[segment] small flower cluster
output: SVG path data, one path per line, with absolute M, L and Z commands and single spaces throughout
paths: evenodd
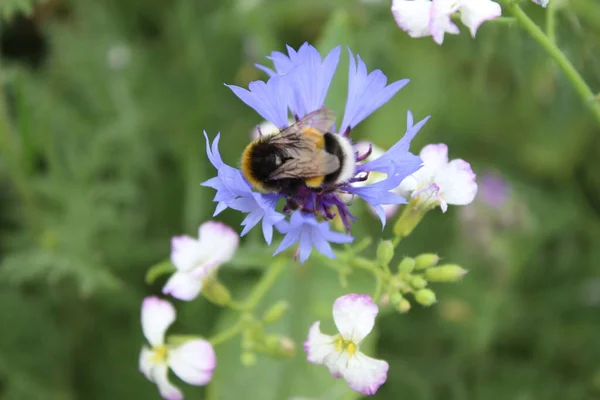
M 452 21 L 452 15 L 459 13 L 462 24 L 468 27 L 474 38 L 481 23 L 500 17 L 502 12 L 499 4 L 490 0 L 393 0 L 393 4 L 391 9 L 398 26 L 414 38 L 432 36 L 435 42 L 442 45 L 445 33 L 454 34 L 460 34 L 459 28 Z
M 361 198 L 373 208 L 385 226 L 386 216 L 383 206 L 406 203 L 405 199 L 392 191 L 408 176 L 420 169 L 421 159 L 408 151 L 410 142 L 429 117 L 414 124 L 410 111 L 405 136 L 375 161 L 360 163 L 371 154 L 368 148 L 363 154 L 355 149 L 357 162 L 352 178 L 331 190 L 319 191 L 303 186 L 295 193 L 261 193 L 254 190 L 241 171 L 224 163 L 218 151 L 219 134 L 211 144 L 206 134 L 208 158 L 217 170 L 217 176 L 202 184 L 217 190 L 214 199 L 217 204 L 214 216 L 228 207 L 248 214 L 242 223 L 242 236 L 260 222 L 265 240 L 269 245 L 272 241 L 274 228 L 285 235 L 275 254 L 284 250 L 297 243 L 296 255 L 302 263 L 309 257 L 313 248 L 333 259 L 334 254 L 329 243 L 349 243 L 354 239 L 350 236 L 332 232 L 327 221 L 339 216 L 349 234 L 352 221 L 356 219 L 350 212 L 347 203 L 343 199 L 344 195 Z M 248 89 L 227 85 L 240 99 L 255 110 L 258 114 L 281 130 L 289 126 L 289 113 L 297 120 L 324 107 L 324 101 L 338 64 L 341 48 L 337 46 L 323 59 L 316 49 L 307 43 L 297 51 L 288 46 L 288 55 L 274 51 L 269 58 L 274 62 L 274 69 L 256 65 L 270 76 L 269 80 L 251 82 Z M 350 60 L 349 67 L 348 96 L 345 113 L 337 133 L 347 138 L 357 125 L 386 102 L 408 83 L 406 79 L 387 84 L 387 77 L 379 70 L 368 72 L 365 63 L 349 51 Z M 354 184 L 368 179 L 369 174 L 381 173 L 384 177 L 378 182 L 359 186 Z M 275 208 L 280 200 L 287 201 L 283 211 L 291 214 L 289 220 Z M 292 212 L 289 204 L 298 204 L 298 209 Z

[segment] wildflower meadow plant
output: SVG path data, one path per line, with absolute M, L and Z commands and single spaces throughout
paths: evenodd
M 216 221 L 207 221 L 200 225 L 197 238 L 185 235 L 172 238 L 170 259 L 150 268 L 147 278 L 150 283 L 162 274 L 170 274 L 162 294 L 189 302 L 199 295 L 218 305 L 240 313 L 237 323 L 207 339 L 197 336 L 175 336 L 164 338 L 164 332 L 176 317 L 173 305 L 154 296 L 145 300 L 142 313 L 142 328 L 152 347 L 142 350 L 140 369 L 166 399 L 180 398 L 180 392 L 166 379 L 168 367 L 183 380 L 194 385 L 206 384 L 211 378 L 215 362 L 213 348 L 240 335 L 242 339 L 240 361 L 247 366 L 253 365 L 258 355 L 289 358 L 296 355 L 296 343 L 288 336 L 269 332 L 269 326 L 284 317 L 289 305 L 282 301 L 272 303 L 261 316 L 256 315 L 257 306 L 279 277 L 295 263 L 305 264 L 299 268 L 329 268 L 338 273 L 341 287 L 346 287 L 348 276 L 357 270 L 365 270 L 375 278 L 373 293 L 351 293 L 331 300 L 333 321 L 339 333 L 331 336 L 321 332 L 320 321 L 303 327 L 306 333 L 304 345 L 306 362 L 325 365 L 333 378 L 343 378 L 349 388 L 364 395 L 374 395 L 387 378 L 389 364 L 362 351 L 363 339 L 375 328 L 375 317 L 381 311 L 409 312 L 412 303 L 428 306 L 435 304 L 437 297 L 431 283 L 459 281 L 467 271 L 456 264 L 441 264 L 438 254 L 430 253 L 398 259 L 396 249 L 403 238 L 409 234 L 428 211 L 438 206 L 445 212 L 449 204 L 464 205 L 472 201 L 477 191 L 474 172 L 465 160 L 449 160 L 445 144 L 425 145 L 419 156 L 410 152 L 410 143 L 430 117 L 415 121 L 411 112 L 407 112 L 406 129 L 388 134 L 397 136 L 397 142 L 385 151 L 370 142 L 352 142 L 350 138 L 354 128 L 392 98 L 408 83 L 407 79 L 391 81 L 379 69 L 369 72 L 364 61 L 348 49 L 349 64 L 346 108 L 337 129 L 332 125 L 329 133 L 347 138 L 352 156 L 348 178 L 324 190 L 303 184 L 288 193 L 268 192 L 255 188 L 242 172 L 223 160 L 219 151 L 220 133 L 211 140 L 205 131 L 207 157 L 216 170 L 216 176 L 201 184 L 214 190 L 215 216 L 229 208 L 245 214 L 239 230 Z M 265 120 L 252 135 L 270 134 L 274 135 L 308 116 L 309 125 L 313 115 L 332 115 L 325 102 L 329 86 L 336 72 L 342 48 L 338 46 L 324 56 L 314 47 L 306 43 L 296 50 L 288 46 L 287 53 L 274 52 L 269 56 L 274 68 L 256 65 L 269 76 L 267 80 L 251 82 L 247 88 L 228 85 L 235 95 Z M 362 199 L 384 227 L 401 206 L 402 213 L 393 223 L 393 237 L 378 241 L 374 258 L 362 255 L 374 241 L 368 237 L 354 244 L 352 205 Z M 248 257 L 265 265 L 265 273 L 245 300 L 238 300 L 218 278 L 218 270 L 223 265 L 248 262 Z M 250 251 L 239 238 L 260 224 L 264 243 Z M 336 228 L 336 221 L 341 221 L 342 232 Z M 184 363 L 193 363 L 193 370 Z

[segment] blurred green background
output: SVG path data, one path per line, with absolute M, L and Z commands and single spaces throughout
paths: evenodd
M 461 36 L 449 36 L 440 48 L 429 38 L 411 39 L 394 24 L 388 1 L 308 0 L 51 0 L 33 7 L 29 16 L 9 12 L 30 6 L 25 0 L 0 0 L 4 19 L 0 35 L 2 95 L 0 106 L 0 400 L 158 399 L 156 388 L 137 371 L 137 358 L 143 341 L 138 316 L 142 297 L 160 292 L 164 279 L 149 288 L 143 280 L 148 267 L 168 257 L 170 237 L 182 233 L 195 234 L 198 224 L 212 217 L 212 190 L 198 185 L 216 173 L 205 157 L 204 128 L 211 138 L 221 131 L 223 158 L 234 166 L 259 118 L 222 84 L 244 84 L 265 77 L 252 67 L 272 51 L 310 41 L 324 53 L 339 44 L 349 46 L 364 59 L 370 69 L 381 68 L 391 80 L 410 78 L 412 83 L 355 130 L 354 137 L 372 140 L 381 147 L 390 146 L 403 135 L 407 108 L 418 118 L 433 116 L 413 142 L 414 153 L 427 143 L 448 143 L 451 157 L 469 160 L 480 178 L 489 172 L 504 177 L 510 187 L 509 200 L 494 208 L 479 197 L 471 206 L 431 212 L 411 237 L 402 242 L 396 257 L 437 251 L 444 260 L 459 263 L 470 271 L 462 283 L 435 287 L 439 302 L 428 309 L 415 304 L 408 314 L 391 313 L 379 318 L 372 353 L 390 362 L 389 379 L 374 398 L 423 400 L 434 399 L 600 399 L 600 173 L 600 130 L 557 68 L 530 38 L 511 23 L 485 23 L 474 41 L 463 26 Z M 239 362 L 239 339 L 217 347 L 218 367 L 209 389 L 185 387 L 189 399 L 356 399 L 322 367 L 307 365 L 301 346 L 293 360 L 277 361 L 260 356 L 258 365 L 247 370 Z M 303 266 L 292 264 L 262 304 L 264 308 L 277 299 L 289 300 L 293 310 L 271 330 L 291 336 L 301 345 L 311 322 L 321 318 L 331 328 L 331 302 L 343 292 L 334 273 L 313 262 Z M 600 4 L 595 0 L 574 0 L 561 3 L 557 11 L 557 41 L 592 87 L 600 87 Z M 210 336 L 233 320 L 231 313 L 200 299 L 190 304 L 176 302 L 179 318 L 172 331 Z M 219 273 L 237 297 L 248 292 L 265 266 L 225 267 Z M 346 95 L 347 55 L 344 51 L 327 103 L 341 115 Z M 355 237 L 381 237 L 380 224 L 359 206 Z M 350 287 L 372 292 L 371 278 L 353 274 Z M 243 215 L 228 210 L 217 218 L 237 228 Z M 524 10 L 543 25 L 545 10 L 527 2 Z M 253 231 L 242 243 L 250 248 L 260 242 L 260 231 Z

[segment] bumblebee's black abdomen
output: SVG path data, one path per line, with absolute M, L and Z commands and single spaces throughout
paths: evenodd
M 334 133 L 324 133 L 325 145 L 325 151 L 336 156 L 340 162 L 340 166 L 344 165 L 344 163 L 346 156 L 342 147 L 339 142 Z M 336 182 L 342 170 L 340 167 L 339 169 L 325 176 L 323 183 L 328 184 Z
M 265 141 L 259 141 L 251 145 L 244 156 L 247 168 L 244 168 L 244 161 L 242 169 L 248 179 L 256 185 L 266 190 L 286 194 L 293 194 L 305 183 L 301 178 L 287 178 L 274 180 L 269 179 L 272 175 L 273 171 L 277 170 L 288 158 L 288 154 L 283 150 Z

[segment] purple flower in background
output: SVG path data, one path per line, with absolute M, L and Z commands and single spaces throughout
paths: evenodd
M 479 192 L 484 203 L 493 208 L 501 208 L 509 199 L 511 192 L 507 182 L 500 175 L 493 173 L 484 173 L 479 184 L 480 189 Z
M 412 113 L 408 114 L 407 129 L 404 136 L 382 156 L 376 160 L 360 164 L 370 155 L 370 149 L 361 154 L 348 137 L 354 127 L 387 102 L 409 81 L 406 79 L 388 83 L 386 75 L 378 69 L 369 73 L 363 60 L 348 49 L 350 60 L 346 107 L 337 141 L 346 154 L 353 154 L 352 158 L 346 156 L 344 165 L 340 165 L 340 178 L 333 183 L 324 183 L 317 187 L 309 186 L 300 177 L 298 186 L 285 192 L 257 193 L 241 171 L 223 163 L 218 150 L 219 135 L 207 151 L 210 160 L 217 170 L 217 176 L 202 184 L 217 190 L 214 201 L 218 203 L 216 213 L 228 207 L 248 214 L 242 223 L 244 227 L 242 236 L 262 221 L 263 234 L 267 244 L 271 243 L 274 225 L 285 236 L 275 254 L 298 242 L 296 254 L 303 263 L 314 248 L 328 257 L 335 257 L 330 243 L 348 243 L 353 239 L 349 234 L 355 217 L 350 213 L 346 200 L 353 197 L 360 197 L 369 204 L 385 226 L 386 216 L 383 206 L 401 204 L 407 201 L 393 191 L 404 179 L 417 171 L 422 165 L 421 159 L 409 152 L 410 142 L 429 117 L 413 125 Z M 324 105 L 328 90 L 338 65 L 341 48 L 336 47 L 324 57 L 312 46 L 305 42 L 297 51 L 288 46 L 287 53 L 273 52 L 267 58 L 273 61 L 274 68 L 256 65 L 270 76 L 267 82 L 259 81 L 251 82 L 248 90 L 235 86 L 228 86 L 242 101 L 251 107 L 263 118 L 281 130 L 289 127 L 289 113 L 306 128 L 335 135 L 335 116 Z M 328 221 L 340 217 L 349 235 L 330 231 Z M 285 203 L 282 211 L 291 216 L 289 222 L 284 220 L 285 216 L 275 210 L 280 199 Z M 375 182 L 368 179 L 371 172 L 381 174 Z M 292 157 L 282 162 L 294 162 Z

